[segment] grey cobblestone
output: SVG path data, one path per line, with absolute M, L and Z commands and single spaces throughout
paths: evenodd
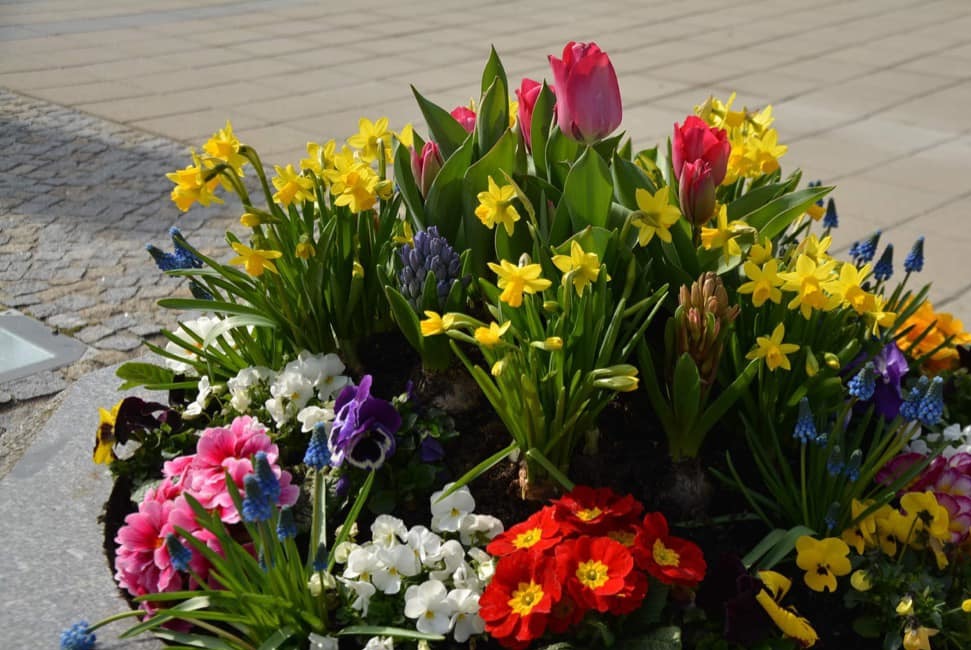
M 169 251 L 168 227 L 177 225 L 193 244 L 208 254 L 225 254 L 224 231 L 236 222 L 238 209 L 229 200 L 225 206 L 180 213 L 168 198 L 171 185 L 163 174 L 188 164 L 188 148 L 177 142 L 131 129 L 74 110 L 0 89 L 0 252 L 0 307 L 13 307 L 54 327 L 73 334 L 92 348 L 77 364 L 16 389 L 3 387 L 5 402 L 34 398 L 59 391 L 68 379 L 139 353 L 141 337 L 157 335 L 162 327 L 173 327 L 179 315 L 157 308 L 156 299 L 177 295 L 189 296 L 185 282 L 162 276 L 143 247 L 149 242 Z

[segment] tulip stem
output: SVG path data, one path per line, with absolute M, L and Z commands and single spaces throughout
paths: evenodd
M 692 228 L 692 239 L 694 247 L 697 248 L 701 246 L 701 230 L 699 226 L 693 223 Z

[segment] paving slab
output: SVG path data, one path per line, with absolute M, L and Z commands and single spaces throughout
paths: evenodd
M 91 451 L 98 422 L 97 405 L 113 405 L 118 399 L 116 369 L 111 366 L 81 378 L 65 392 L 59 406 L 43 427 L 32 446 L 0 484 L 0 541 L 6 557 L 0 568 L 0 626 L 4 631 L 1 645 L 6 648 L 57 648 L 60 632 L 80 620 L 94 621 L 129 608 L 117 591 L 102 550 L 103 530 L 97 519 L 113 485 L 108 469 L 91 462 Z M 99 648 L 153 650 L 163 646 L 151 639 L 119 643 L 116 636 L 130 626 L 130 619 L 98 630 Z

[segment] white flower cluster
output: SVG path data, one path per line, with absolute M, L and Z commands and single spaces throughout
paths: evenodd
M 179 328 L 173 333 L 187 343 L 196 347 L 201 350 L 202 344 L 213 329 L 222 322 L 219 318 L 203 316 L 197 319 L 187 321 L 179 324 Z M 171 358 L 165 358 L 164 365 L 175 373 L 191 376 L 199 375 L 190 363 L 198 360 L 197 354 L 171 341 L 165 345 L 165 351 L 186 361 L 182 362 Z M 227 333 L 222 336 L 232 344 L 232 336 Z M 197 338 L 202 340 L 197 342 Z
M 494 572 L 493 558 L 480 547 L 503 531 L 502 523 L 493 516 L 474 514 L 475 502 L 467 488 L 462 487 L 443 499 L 439 500 L 449 486 L 431 496 L 432 520 L 430 529 L 420 525 L 408 529 L 400 519 L 386 515 L 378 516 L 371 527 L 372 540 L 361 545 L 346 541 L 337 549 L 336 556 L 345 569 L 339 579 L 352 595 L 351 606 L 366 620 L 371 599 L 378 592 L 392 596 L 404 592 L 404 616 L 414 620 L 418 632 L 446 635 L 451 633 L 456 642 L 463 643 L 472 636 L 484 632 L 484 622 L 479 616 L 479 597 Z M 389 639 L 374 637 L 365 648 L 376 650 L 394 647 Z
M 915 434 L 907 446 L 907 450 L 924 455 L 931 454 L 930 446 L 938 444 L 943 439 L 947 444 L 940 453 L 946 458 L 950 458 L 956 454 L 961 453 L 971 454 L 971 426 L 962 428 L 959 424 L 951 424 L 939 433 L 924 433 L 920 431 Z
M 260 395 L 271 395 L 263 404 L 278 428 L 296 419 L 301 425 L 304 432 L 312 431 L 315 425 L 322 422 L 326 423 L 334 420 L 333 400 L 340 389 L 349 384 L 351 380 L 342 374 L 346 368 L 336 354 L 316 355 L 303 351 L 281 371 L 277 372 L 264 367 L 245 368 L 227 382 L 226 387 L 229 397 L 229 407 L 237 414 L 249 414 L 255 398 Z M 217 390 L 211 385 L 208 377 L 204 377 L 199 381 L 197 399 L 186 408 L 184 416 L 190 418 L 200 416 Z

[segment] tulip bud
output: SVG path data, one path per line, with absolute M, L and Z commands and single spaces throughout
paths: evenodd
M 460 125 L 470 134 L 474 129 L 476 124 L 476 112 L 465 106 L 459 106 L 451 111 L 450 115 L 459 122 Z
M 570 41 L 565 47 L 561 59 L 549 56 L 557 94 L 557 122 L 562 132 L 570 138 L 588 144 L 592 144 L 605 138 L 620 125 L 622 118 L 622 107 L 619 87 L 616 74 L 608 56 L 595 43 L 578 43 Z
M 715 184 L 710 164 L 702 160 L 697 160 L 692 162 L 687 162 L 683 165 L 679 188 L 679 195 L 682 213 L 693 224 L 699 227 L 709 222 L 714 214 L 716 205 L 715 190 Z
M 427 196 L 431 185 L 437 176 L 444 163 L 439 147 L 435 142 L 430 141 L 425 143 L 420 152 L 413 150 L 411 160 L 412 172 L 423 197 Z
M 520 89 L 515 90 L 518 102 L 518 113 L 517 117 L 527 150 L 531 152 L 531 125 L 534 108 L 537 99 L 542 90 L 542 83 L 533 80 L 528 78 L 524 78 L 521 83 Z M 550 86 L 550 90 L 555 92 L 554 87 Z

